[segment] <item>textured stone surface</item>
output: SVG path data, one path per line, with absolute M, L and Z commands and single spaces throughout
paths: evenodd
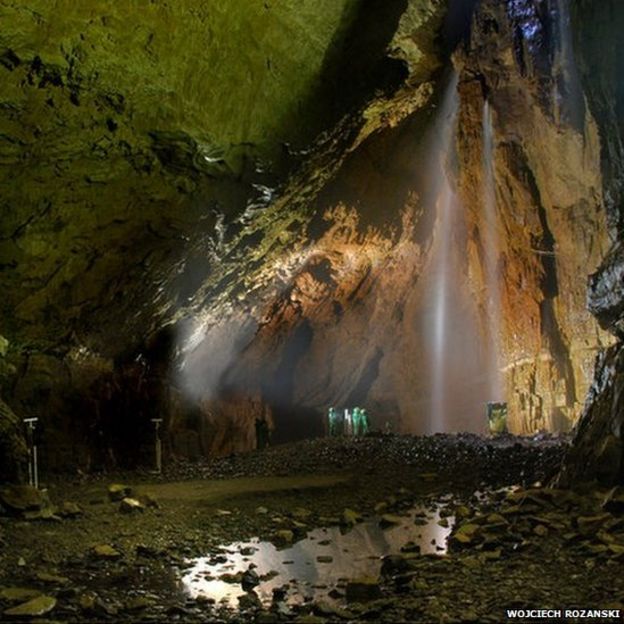
M 446 1 L 374 2 L 365 9 L 353 0 L 310 2 L 252 2 L 246 7 L 192 0 L 124 5 L 32 2 L 0 4 L 0 18 L 9 25 L 0 35 L 0 72 L 6 87 L 0 95 L 0 268 L 8 276 L 0 309 L 9 346 L 0 369 L 2 392 L 17 413 L 42 417 L 42 460 L 48 468 L 114 469 L 125 463 L 152 461 L 153 416 L 165 416 L 165 454 L 195 456 L 253 449 L 255 418 L 266 417 L 278 439 L 323 432 L 322 414 L 329 405 L 366 405 L 376 427 L 419 432 L 432 430 L 426 397 L 432 377 L 422 320 L 432 311 L 432 279 L 428 279 L 436 232 L 435 209 L 427 196 L 428 133 L 441 106 L 447 60 L 439 37 Z M 474 321 L 457 346 L 456 367 L 471 387 L 451 389 L 458 399 L 452 429 L 483 430 L 483 337 L 487 332 L 483 233 L 482 108 L 487 96 L 492 112 L 502 298 L 499 365 L 503 368 L 513 432 L 568 428 L 578 417 L 597 351 L 611 341 L 586 311 L 586 275 L 595 271 L 619 222 L 621 92 L 612 80 L 620 68 L 619 56 L 610 50 L 600 71 L 593 71 L 607 36 L 614 37 L 622 12 L 611 0 L 594 13 L 583 0 L 572 7 L 579 70 L 572 71 L 561 50 L 557 3 L 488 1 L 480 2 L 470 39 L 452 57 L 459 77 L 458 190 L 464 206 L 466 233 L 455 240 L 464 260 L 458 271 L 459 314 Z M 617 329 L 620 314 L 618 249 L 592 280 L 590 303 L 604 328 Z

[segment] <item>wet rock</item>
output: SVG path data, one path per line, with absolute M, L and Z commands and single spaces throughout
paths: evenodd
M 62 504 L 58 514 L 64 518 L 72 518 L 77 517 L 83 514 L 82 510 L 79 505 L 73 502 L 66 501 Z
M 243 546 L 245 547 L 241 547 L 239 551 L 241 555 L 246 556 L 251 556 L 256 552 L 257 552 L 258 548 L 251 546 Z
M 11 602 L 21 602 L 28 601 L 43 594 L 40 590 L 30 588 L 14 587 L 0 589 L 0 600 Z
M 101 544 L 93 547 L 92 551 L 95 557 L 99 559 L 108 560 L 115 560 L 121 558 L 121 553 L 111 546 L 107 544 Z
M 349 619 L 353 619 L 353 613 L 342 608 L 324 601 L 315 602 L 312 608 L 315 615 L 331 618 Z
M 108 496 L 111 501 L 116 502 L 121 500 L 132 495 L 132 489 L 130 486 L 123 484 L 112 484 L 108 486 Z
M 612 518 L 611 514 L 606 513 L 592 516 L 579 516 L 576 520 L 579 531 L 585 535 L 594 533 L 606 522 Z
M 12 617 L 35 617 L 45 615 L 54 609 L 57 603 L 56 598 L 49 596 L 41 595 L 15 607 L 9 609 L 4 612 L 4 615 Z
M 390 514 L 383 514 L 380 519 L 379 524 L 381 528 L 389 528 L 400 524 L 405 520 L 399 516 L 394 515 Z
M 231 584 L 241 584 L 243 577 L 244 572 L 239 572 L 235 573 L 224 573 L 218 578 L 223 582 Z
M 382 558 L 381 570 L 380 572 L 382 576 L 395 576 L 403 573 L 409 570 L 410 568 L 408 561 L 404 556 L 398 555 L 389 555 Z
M 145 507 L 157 509 L 160 508 L 160 504 L 156 497 L 152 494 L 146 491 L 141 497 L 143 503 Z
M 69 583 L 69 578 L 47 572 L 41 571 L 36 573 L 36 578 L 40 581 L 46 583 L 58 585 L 63 585 Z
M 242 610 L 253 609 L 260 609 L 262 605 L 260 599 L 257 594 L 253 591 L 249 591 L 242 596 L 238 597 L 239 608 Z
M 286 545 L 291 544 L 294 540 L 295 535 L 293 531 L 288 529 L 277 530 L 273 537 L 274 542 L 279 545 Z
M 128 514 L 139 512 L 143 512 L 145 508 L 142 503 L 138 500 L 133 498 L 125 497 L 120 502 L 119 510 L 121 513 Z
M 47 502 L 41 491 L 29 485 L 8 485 L 0 488 L 0 503 L 6 508 L 14 512 L 23 512 L 31 510 L 39 510 L 45 507 Z
M 56 509 L 52 507 L 46 507 L 39 510 L 23 511 L 22 516 L 25 520 L 34 521 L 39 520 L 44 521 L 59 522 L 63 521 L 61 517 L 55 513 Z
M 464 523 L 456 529 L 451 537 L 452 540 L 461 544 L 469 544 L 475 541 L 481 530 L 479 525 L 472 523 Z
M 146 596 L 136 596 L 131 598 L 126 602 L 125 606 L 125 610 L 130 611 L 139 611 L 150 607 L 154 605 L 154 601 Z
M 249 569 L 243 573 L 241 580 L 241 585 L 244 591 L 250 591 L 260 583 L 260 579 L 258 574 L 252 569 Z
M 294 621 L 298 624 L 325 624 L 326 618 L 317 615 L 311 614 L 304 614 L 306 615 L 301 615 L 297 617 Z
M 624 486 L 618 486 L 613 488 L 608 492 L 603 501 L 602 506 L 606 511 L 617 514 L 624 513 Z
M 342 518 L 342 524 L 349 526 L 353 526 L 362 520 L 362 515 L 351 509 L 347 508 L 343 511 Z
M 362 577 L 348 582 L 346 586 L 346 598 L 348 602 L 364 602 L 377 599 L 381 597 L 381 590 L 377 579 L 370 577 Z

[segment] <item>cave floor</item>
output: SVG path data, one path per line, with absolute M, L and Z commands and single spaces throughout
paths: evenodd
M 305 441 L 199 464 L 171 463 L 160 477 L 141 472 L 57 480 L 48 484 L 49 499 L 60 511 L 50 519 L 29 520 L 0 517 L 0 610 L 5 614 L 27 598 L 40 594 L 54 598 L 54 607 L 46 616 L 52 621 L 146 621 L 295 621 L 320 623 L 327 621 L 504 622 L 506 608 L 621 608 L 624 600 L 623 556 L 624 514 L 604 513 L 594 492 L 554 499 L 540 493 L 544 488 L 530 489 L 535 482 L 545 482 L 556 471 L 568 440 L 551 437 L 485 439 L 470 435 L 435 437 L 390 436 Z M 258 538 L 254 544 L 273 544 L 289 557 L 313 530 L 334 530 L 333 537 L 370 527 L 414 522 L 414 509 L 438 510 L 434 524 L 455 527 L 448 551 L 441 546 L 438 553 L 383 551 L 398 556 L 384 561 L 383 573 L 374 582 L 342 577 L 335 587 L 322 587 L 330 597 L 304 599 L 305 590 L 292 578 L 287 591 L 276 591 L 273 601 L 260 600 L 263 579 L 230 574 L 226 581 L 240 589 L 241 582 L 256 585 L 255 592 L 245 592 L 235 609 L 205 593 L 194 591 L 185 578 L 198 560 L 227 565 L 228 556 L 247 554 L 240 543 Z M 124 514 L 106 491 L 111 483 L 126 483 L 145 508 Z M 74 508 L 61 505 L 65 501 L 77 504 L 81 513 Z M 450 510 L 441 518 L 439 504 Z M 456 537 L 463 531 L 469 535 L 467 540 Z M 425 522 L 416 512 L 416 524 Z

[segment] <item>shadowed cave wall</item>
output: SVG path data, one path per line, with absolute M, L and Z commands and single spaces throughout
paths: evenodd
M 465 387 L 449 389 L 459 397 L 448 429 L 483 431 L 481 369 L 487 355 L 478 351 L 488 330 L 483 198 L 483 108 L 486 98 L 491 108 L 501 296 L 499 359 L 513 432 L 569 429 L 578 419 L 591 382 L 596 354 L 613 341 L 586 309 L 587 278 L 605 256 L 619 224 L 621 95 L 611 78 L 620 66 L 615 52 L 591 72 L 606 37 L 616 38 L 621 11 L 612 1 L 596 12 L 585 2 L 571 2 L 571 32 L 579 81 L 571 88 L 561 49 L 560 2 L 482 0 L 471 17 L 464 4 L 416 0 L 378 4 L 369 12 L 357 1 L 307 7 L 258 3 L 247 14 L 210 10 L 201 3 L 145 3 L 143 28 L 130 32 L 125 25 L 136 17 L 128 7 L 67 7 L 67 20 L 52 30 L 45 2 L 29 11 L 9 3 L 2 7 L 12 26 L 3 37 L 2 71 L 9 87 L 2 97 L 2 260 L 7 287 L 3 305 L 2 397 L 16 414 L 41 416 L 49 467 L 95 469 L 140 462 L 148 457 L 149 417 L 165 416 L 167 453 L 191 457 L 253 448 L 253 420 L 263 414 L 274 424 L 276 441 L 322 433 L 322 416 L 328 405 L 365 405 L 379 428 L 388 420 L 398 432 L 431 432 L 427 394 L 432 381 L 422 321 L 431 305 L 427 272 L 436 233 L 436 210 L 428 191 L 428 140 L 452 65 L 458 77 L 458 128 L 452 144 L 457 163 L 453 176 L 465 218 L 460 281 L 478 332 L 460 350 L 474 352 Z M 176 23 L 171 40 L 164 37 L 164 24 Z M 293 52 L 290 42 L 294 34 L 305 42 Z

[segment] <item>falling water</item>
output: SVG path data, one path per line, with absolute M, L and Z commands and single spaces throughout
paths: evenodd
M 483 181 L 483 202 L 482 237 L 485 271 L 485 299 L 487 303 L 488 373 L 488 401 L 503 401 L 499 359 L 499 341 L 501 326 L 501 308 L 500 273 L 498 263 L 500 245 L 498 233 L 493 153 L 494 143 L 491 111 L 487 98 L 483 107 L 482 131 L 483 141 L 482 151 Z
M 458 107 L 457 76 L 453 74 L 443 98 L 434 129 L 433 142 L 429 149 L 432 154 L 438 155 L 430 160 L 429 181 L 431 185 L 431 197 L 435 197 L 436 221 L 433 247 L 429 271 L 432 291 L 430 295 L 433 305 L 426 323 L 426 334 L 429 340 L 428 350 L 430 355 L 431 375 L 431 389 L 429 433 L 448 431 L 448 384 L 449 378 L 448 369 L 449 335 L 451 295 L 455 255 L 453 251 L 453 236 L 458 202 L 448 172 L 450 156 L 453 152 Z
M 455 74 L 450 81 L 439 109 L 432 137 L 428 144 L 425 172 L 427 181 L 426 204 L 436 211 L 432 245 L 421 294 L 425 305 L 423 345 L 428 366 L 427 383 L 423 405 L 429 411 L 427 433 L 462 431 L 485 432 L 485 402 L 499 398 L 499 386 L 496 375 L 497 369 L 492 341 L 482 330 L 483 322 L 470 283 L 468 260 L 468 241 L 464 211 L 456 189 L 457 163 L 455 148 L 459 102 L 457 90 L 457 78 Z M 498 331 L 498 293 L 492 289 L 490 311 L 491 329 L 494 336 Z M 489 217 L 486 236 L 491 251 L 496 250 L 494 219 Z M 488 183 L 490 196 L 488 212 L 495 213 L 491 149 L 488 163 L 492 181 Z M 487 281 L 493 286 L 497 283 L 496 254 L 492 253 Z
M 574 55 L 569 0 L 554 0 L 554 5 L 551 10 L 551 14 L 556 25 L 557 32 L 555 54 L 555 76 L 556 80 L 554 88 L 555 113 L 559 122 L 564 122 L 581 131 L 584 125 L 585 105 L 578 69 Z

